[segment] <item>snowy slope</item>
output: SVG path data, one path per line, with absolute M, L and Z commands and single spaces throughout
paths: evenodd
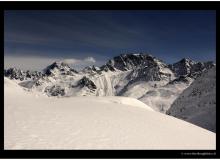
M 189 83 L 189 84 L 181 82 L 180 83 L 172 84 L 167 84 L 155 87 L 147 88 L 149 89 L 144 91 L 146 92 L 140 97 L 138 99 L 148 105 L 152 107 L 155 111 L 160 111 L 158 112 L 164 113 L 168 110 L 173 102 L 179 95 L 183 90 L 187 88 L 192 81 L 191 79 Z
M 4 143 L 5 149 L 216 149 L 216 137 L 215 133 L 209 131 L 175 118 L 153 111 L 147 106 L 138 100 L 120 97 L 71 97 L 61 98 L 44 96 L 38 92 L 26 92 L 14 82 L 5 77 L 4 102 L 5 100 L 4 111 Z
M 197 125 L 212 131 L 215 132 L 216 130 L 216 67 L 214 67 L 205 72 L 192 83 L 187 89 L 183 91 L 179 97 L 175 100 L 171 107 L 166 113 Z

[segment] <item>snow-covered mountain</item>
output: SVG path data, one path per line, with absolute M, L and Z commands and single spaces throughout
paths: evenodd
M 202 127 L 212 131 L 215 132 L 216 130 L 216 67 L 212 67 L 211 69 L 207 70 L 201 74 L 201 76 L 196 79 L 187 89 L 183 91 L 180 95 L 174 102 L 171 107 L 167 112 L 167 114 L 171 115 L 184 120 Z
M 28 80 L 34 80 L 39 78 L 43 76 L 44 75 L 40 72 L 36 71 L 32 71 L 26 70 L 28 71 L 23 71 L 19 69 L 15 68 L 10 68 L 6 70 L 4 70 L 4 75 L 5 77 L 9 77 L 11 79 L 19 80 L 21 81 L 30 79 Z
M 45 96 L 38 92 L 26 92 L 24 87 L 19 86 L 16 81 L 11 80 L 8 78 L 4 78 L 4 148 L 7 149 L 92 149 L 166 149 L 211 150 L 216 150 L 216 134 L 207 130 L 170 116 L 153 111 L 150 107 L 138 100 L 128 97 L 69 97 L 58 98 Z
M 78 73 L 78 72 L 70 67 L 67 63 L 63 62 L 54 62 L 54 63 L 45 68 L 43 72 L 47 75 L 50 76 L 66 75 L 73 75 L 77 73 Z
M 184 59 L 176 63 L 170 65 L 165 63 L 152 55 L 142 53 L 138 54 L 122 54 L 113 58 L 101 67 L 89 66 L 80 71 L 76 71 L 67 64 L 63 62 L 55 62 L 44 69 L 43 73 L 38 73 L 32 74 L 31 78 L 27 78 L 27 72 L 14 69 L 13 71 L 5 70 L 5 76 L 11 79 L 18 79 L 20 85 L 34 91 L 36 90 L 50 96 L 57 96 L 61 97 L 65 96 L 69 97 L 74 96 L 121 96 L 137 98 L 154 109 L 161 112 L 165 112 L 182 91 L 188 87 L 194 79 L 201 75 L 202 72 L 214 66 L 214 63 L 210 62 L 196 62 L 188 59 Z
M 174 71 L 174 72 L 177 77 L 182 76 L 186 76 L 190 77 L 195 78 L 200 75 L 203 71 L 210 68 L 214 66 L 213 62 L 210 61 L 202 63 L 203 62 L 196 62 L 190 59 L 184 58 L 178 62 L 168 66 Z

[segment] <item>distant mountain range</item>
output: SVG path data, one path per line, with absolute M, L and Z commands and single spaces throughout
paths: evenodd
M 122 54 L 113 58 L 103 65 L 101 67 L 91 66 L 86 67 L 80 71 L 77 71 L 66 63 L 60 61 L 55 62 L 47 67 L 42 72 L 32 71 L 25 71 L 15 68 L 4 69 L 4 76 L 17 81 L 22 86 L 32 91 L 37 91 L 49 96 L 65 97 L 74 96 L 123 96 L 136 98 L 143 102 L 157 111 L 164 113 L 167 111 L 172 114 L 172 108 L 177 108 L 175 105 L 180 100 L 175 101 L 184 90 L 189 87 L 192 82 L 197 83 L 195 80 L 215 66 L 215 63 L 210 61 L 206 62 L 198 62 L 185 58 L 173 64 L 168 64 L 149 54 L 139 53 L 141 54 Z M 172 107 L 169 111 L 169 109 L 172 104 Z M 175 104 L 173 104 L 174 100 Z

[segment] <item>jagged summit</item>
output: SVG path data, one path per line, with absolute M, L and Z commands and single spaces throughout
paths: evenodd
M 143 67 L 150 66 L 154 65 L 154 66 L 158 64 L 158 62 L 163 62 L 149 54 L 142 53 L 136 54 L 132 53 L 130 54 L 122 54 L 119 56 L 117 56 L 110 60 L 104 65 L 101 68 L 106 71 L 110 70 L 111 71 L 119 70 L 123 71 L 132 70 Z
M 175 72 L 176 76 L 185 76 L 190 74 L 192 66 L 195 64 L 196 64 L 196 62 L 191 60 L 191 59 L 184 58 L 182 59 L 181 60 L 177 62 L 172 65 L 171 64 L 171 69 Z
M 59 74 L 66 75 L 73 75 L 74 73 L 78 73 L 77 71 L 70 67 L 67 63 L 61 61 L 57 61 L 53 63 L 44 69 L 43 72 L 47 75 L 55 75 Z
M 52 69 L 56 68 L 69 67 L 70 68 L 68 64 L 62 61 L 56 61 L 54 62 L 50 65 L 46 68 L 48 68 Z
M 28 71 L 30 70 L 24 71 L 20 69 L 16 69 L 18 68 L 12 67 L 14 68 L 4 69 L 4 75 L 5 77 L 9 77 L 10 79 L 14 79 L 18 80 L 23 81 L 23 80 L 32 79 L 34 80 L 39 78 L 43 76 L 44 75 L 40 72 L 36 71 Z
M 214 62 L 208 61 L 210 62 L 197 62 L 192 60 L 188 58 L 184 58 L 179 61 L 171 65 L 169 65 L 170 69 L 174 72 L 177 77 L 183 76 L 187 76 L 193 78 L 195 78 L 199 76 L 203 71 L 208 69 L 214 66 L 215 65 Z

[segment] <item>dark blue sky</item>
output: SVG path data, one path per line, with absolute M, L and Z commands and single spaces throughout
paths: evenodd
M 133 10 L 129 11 L 56 11 L 43 11 L 5 11 L 5 56 L 14 57 L 30 57 L 59 58 L 64 59 L 66 58 L 83 59 L 87 57 L 93 57 L 98 61 L 104 61 L 122 53 L 139 52 L 148 52 L 157 57 L 164 60 L 165 62 L 172 63 L 184 57 L 188 57 L 192 59 L 201 61 L 210 60 L 215 60 L 216 16 L 215 11 L 144 11 L 137 11 Z

